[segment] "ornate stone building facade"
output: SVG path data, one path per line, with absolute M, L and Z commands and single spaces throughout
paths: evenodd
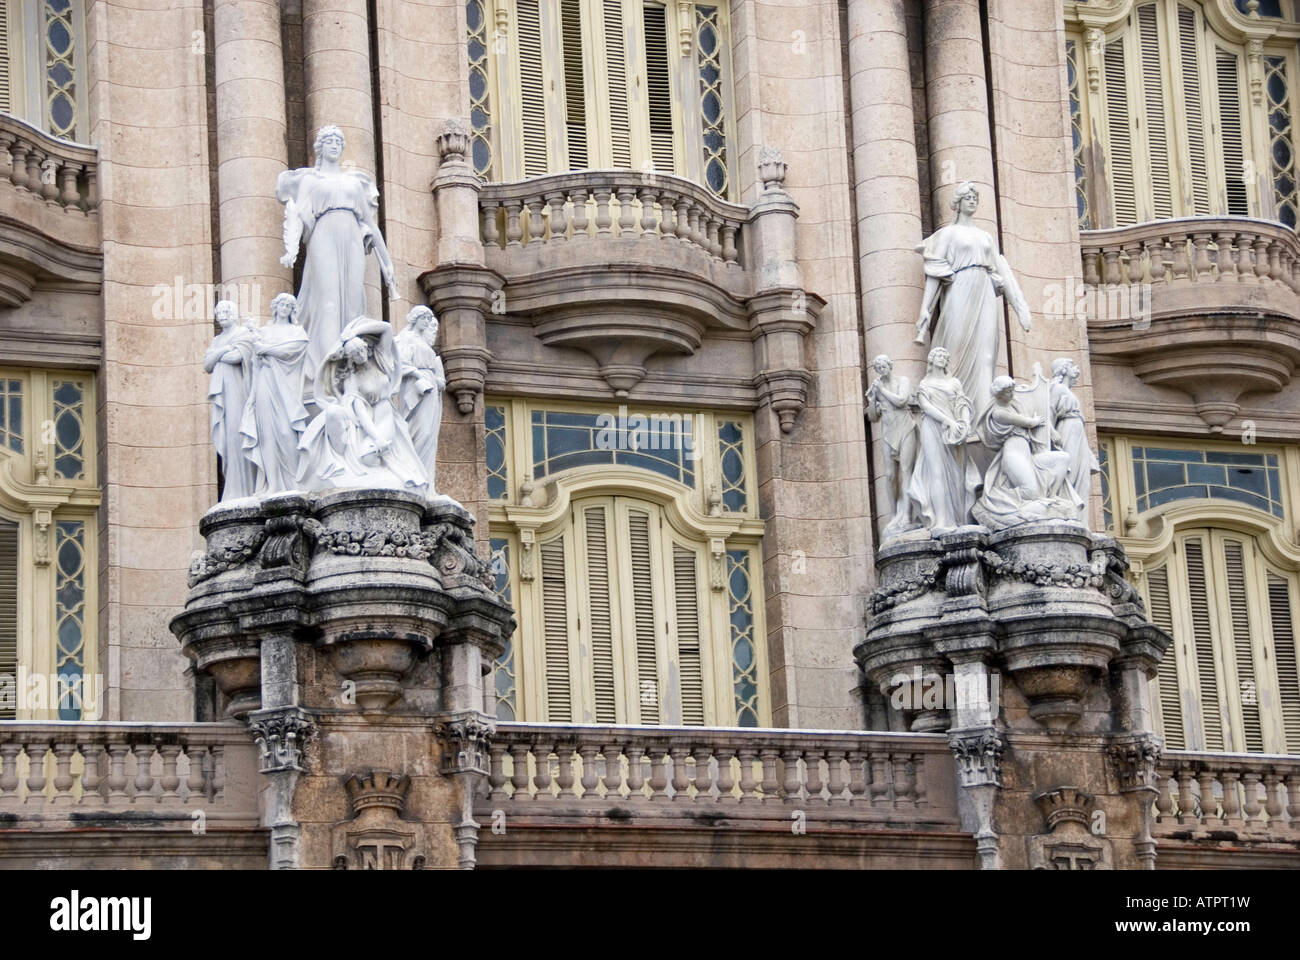
M 0 865 L 394 869 L 542 864 L 1105 869 L 1300 864 L 1300 381 L 1300 191 L 1294 126 L 1300 11 L 1291 0 L 732 0 L 216 0 L 126 4 L 105 0 L 0 0 Z M 237 481 L 212 451 L 208 352 L 217 300 L 233 302 L 240 323 L 266 324 L 277 294 L 301 291 L 304 263 L 287 266 L 281 173 L 319 164 L 317 131 L 333 124 L 347 141 L 344 168 L 373 180 L 395 290 L 374 257 L 365 268 L 366 314 L 401 328 L 413 306 L 433 308 L 445 386 L 435 488 L 465 509 L 402 492 L 282 496 L 210 509 Z M 998 302 L 992 372 L 1030 382 L 1066 357 L 1095 474 L 1084 468 L 1084 518 L 893 536 L 911 473 L 879 412 L 874 357 L 907 395 L 926 377 L 924 241 L 949 224 L 964 181 L 983 199 L 970 216 L 1014 270 L 1030 324 Z

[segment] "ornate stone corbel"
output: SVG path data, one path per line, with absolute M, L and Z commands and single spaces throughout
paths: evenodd
M 1107 754 L 1113 764 L 1122 793 L 1139 791 L 1158 792 L 1156 767 L 1162 754 L 1163 744 L 1159 737 L 1152 733 L 1142 733 L 1113 741 L 1107 748 Z
M 495 732 L 495 723 L 489 716 L 475 711 L 466 711 L 444 717 L 438 724 L 437 731 L 442 747 L 441 772 L 459 786 L 460 792 L 460 816 L 453 826 L 454 836 L 459 849 L 458 867 L 471 870 L 476 864 L 476 850 L 480 825 L 473 817 L 474 796 L 479 787 L 486 782 L 489 770 L 489 750 L 491 738 Z
M 688 0 L 678 0 L 677 5 L 678 35 L 680 54 L 683 58 L 690 56 L 692 49 L 693 37 L 692 39 L 694 15 L 693 6 Z
M 725 542 L 723 538 L 710 538 L 710 585 L 712 590 L 721 591 L 726 588 Z
M 248 725 L 255 738 L 260 755 L 260 773 L 271 773 L 285 771 L 304 772 L 303 753 L 306 742 L 314 736 L 317 729 L 316 721 L 310 713 L 299 707 L 281 707 L 249 713 Z
M 990 786 L 1001 787 L 1001 763 L 1004 743 L 994 727 L 949 731 L 949 745 L 956 758 L 961 787 Z
M 521 581 L 531 582 L 535 579 L 534 562 L 535 535 L 533 529 L 521 529 L 519 533 L 520 537 L 519 576 Z
M 1248 81 L 1252 104 L 1256 107 L 1262 106 L 1263 100 L 1264 71 L 1263 54 L 1263 41 L 1257 37 L 1248 40 L 1246 45 Z
M 1095 93 L 1099 92 L 1101 79 L 1101 61 L 1104 53 L 1105 41 L 1104 33 L 1101 29 L 1095 27 L 1085 30 L 1085 45 L 1087 53 L 1086 71 L 1087 81 L 1090 92 Z
M 51 560 L 50 541 L 50 532 L 52 524 L 52 511 L 45 509 L 38 509 L 33 512 L 34 534 L 34 563 L 38 566 L 48 566 Z

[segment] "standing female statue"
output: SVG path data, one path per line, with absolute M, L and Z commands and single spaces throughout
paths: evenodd
M 995 374 L 1001 338 L 997 296 L 1006 296 L 1024 330 L 1030 330 L 1030 311 L 1004 257 L 998 252 L 993 237 L 971 222 L 980 198 L 972 182 L 960 183 L 950 204 L 956 213 L 953 223 L 938 230 L 916 249 L 923 254 L 926 283 L 919 315 L 915 342 L 922 345 L 937 311 L 930 346 L 946 348 L 951 357 L 951 374 L 960 380 L 977 417 L 990 402 L 990 385 Z
M 1080 378 L 1080 367 L 1069 358 L 1057 358 L 1052 365 L 1053 378 L 1050 393 L 1055 447 L 1069 454 L 1066 480 L 1081 504 L 1078 520 L 1087 523 L 1087 504 L 1091 491 L 1091 474 L 1100 471 L 1100 465 L 1088 442 L 1086 426 L 1080 402 L 1071 389 Z
M 994 459 L 985 474 L 983 491 L 973 511 L 976 520 L 993 531 L 1024 522 L 1052 518 L 1077 520 L 1084 504 L 1065 481 L 1069 454 L 1051 448 L 1044 414 L 1033 412 L 1016 397 L 1017 384 L 1010 376 L 999 376 L 990 384 L 994 399 L 981 419 L 980 427 L 985 444 L 995 451 Z
M 332 350 L 320 365 L 315 380 L 315 401 L 321 412 L 314 418 L 299 441 L 298 488 L 310 491 L 328 488 L 364 487 L 403 490 L 424 494 L 429 483 L 412 443 L 406 422 L 397 414 L 394 398 L 400 386 L 399 364 L 391 326 L 383 321 L 359 316 L 345 327 Z
M 235 303 L 224 300 L 216 304 L 214 315 L 221 329 L 205 353 L 203 369 L 210 374 L 209 391 L 211 440 L 220 458 L 224 475 L 224 485 L 220 501 L 227 502 L 252 496 L 255 491 L 256 475 L 254 466 L 245 456 L 241 431 L 241 422 L 248 396 L 255 337 L 253 332 L 239 323 Z
M 274 297 L 271 305 L 272 317 L 269 323 L 257 330 L 253 353 L 251 387 L 241 426 L 246 457 L 257 469 L 259 474 L 258 493 L 272 495 L 296 489 L 299 438 L 307 425 L 308 413 L 302 401 L 302 365 L 308 342 L 307 334 L 295 321 L 295 298 L 288 292 Z
M 431 491 L 436 489 L 435 478 L 439 434 L 442 418 L 442 400 L 446 379 L 442 362 L 434 349 L 439 326 L 435 315 L 427 306 L 418 305 L 407 314 L 407 326 L 396 337 L 401 377 L 401 388 L 398 396 L 400 412 L 407 422 L 415 449 L 425 467 Z
M 298 319 L 310 337 L 303 370 L 308 383 L 327 354 L 334 349 L 344 324 L 366 313 L 365 276 L 366 254 L 373 250 L 391 298 L 398 297 L 392 263 L 375 219 L 378 206 L 378 190 L 368 173 L 342 170 L 339 164 L 345 145 L 344 136 L 337 126 L 329 125 L 318 130 L 314 146 L 317 165 L 280 173 L 276 185 L 276 196 L 285 206 L 283 266 L 292 266 L 296 260 L 300 239 L 306 237 L 306 252 L 296 308 Z
M 926 375 L 917 386 L 916 399 L 923 415 L 919 426 L 916 458 L 907 493 L 914 505 L 915 515 L 932 531 L 948 529 L 967 524 L 979 475 L 965 448 L 972 437 L 972 410 L 960 381 L 949 373 L 950 356 L 944 347 L 935 347 L 928 355 Z

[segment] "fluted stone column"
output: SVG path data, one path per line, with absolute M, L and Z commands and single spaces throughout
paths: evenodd
M 930 149 L 931 199 L 935 228 L 952 221 L 953 213 L 948 204 L 956 184 L 966 179 L 975 183 L 983 200 L 973 221 L 997 237 L 997 224 L 993 185 L 994 171 L 988 113 L 988 99 L 979 0 L 925 0 L 925 62 Z
M 921 262 L 914 249 L 922 238 L 912 87 L 904 0 L 850 0 L 848 7 L 848 49 L 850 105 L 852 119 L 856 225 L 859 242 L 859 282 L 865 330 L 864 369 L 877 354 L 887 354 L 894 360 L 896 372 L 915 385 L 924 374 L 923 348 L 913 343 L 924 281 Z M 888 503 L 883 489 L 886 452 L 879 436 L 873 436 L 873 456 L 877 488 L 876 504 Z M 870 370 L 863 370 L 866 379 L 875 379 Z
M 221 282 L 228 287 L 227 296 L 253 315 L 264 316 L 274 295 L 291 289 L 291 272 L 280 265 L 283 208 L 274 196 L 275 178 L 287 166 L 285 93 L 278 0 L 215 0 L 213 15 L 217 133 Z M 232 294 L 228 286 L 235 285 L 237 292 Z
M 334 124 L 341 129 L 346 139 L 346 165 L 375 176 L 377 168 L 367 6 L 365 0 L 303 0 L 303 57 L 305 80 L 306 136 L 309 158 L 316 131 L 325 124 Z M 381 317 L 382 305 L 378 265 L 368 256 L 366 270 L 367 311 L 372 316 Z M 399 275 L 399 287 L 410 279 Z

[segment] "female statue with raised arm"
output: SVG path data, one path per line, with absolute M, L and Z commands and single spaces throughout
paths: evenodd
M 308 383 L 327 354 L 334 349 L 344 324 L 366 313 L 365 272 L 367 254 L 373 250 L 391 298 L 398 297 L 392 263 L 376 221 L 379 194 L 372 178 L 364 172 L 343 170 L 339 165 L 346 141 L 338 127 L 329 124 L 318 131 L 314 146 L 316 165 L 281 173 L 276 182 L 276 197 L 286 206 L 284 230 L 285 252 L 280 263 L 290 267 L 296 261 L 300 239 L 305 238 L 306 251 L 296 310 L 298 319 L 310 337 L 303 370 Z
M 438 332 L 438 321 L 429 306 L 417 305 L 407 314 L 407 326 L 396 337 L 401 377 L 401 387 L 398 397 L 400 413 L 407 419 L 413 444 L 426 470 L 431 491 L 437 488 L 435 482 L 438 441 L 442 418 L 442 400 L 446 379 L 442 362 L 434 348 Z
M 308 341 L 307 335 L 294 320 L 295 299 L 291 293 L 281 293 L 272 300 L 272 320 L 257 330 L 253 354 L 250 396 L 244 411 L 241 429 L 246 457 L 259 470 L 258 493 L 272 495 L 296 489 L 299 438 L 307 425 L 308 413 L 302 401 L 302 367 Z
M 972 437 L 972 411 L 959 379 L 949 374 L 949 355 L 946 349 L 938 347 L 929 352 L 926 375 L 917 386 L 916 399 L 922 415 L 919 427 L 916 458 L 907 493 L 914 506 L 915 514 L 930 531 L 945 530 L 968 524 L 979 474 L 965 448 Z
M 971 221 L 980 201 L 975 185 L 965 181 L 958 186 L 950 205 L 957 213 L 952 223 L 938 230 L 916 249 L 923 254 L 926 279 L 915 342 L 924 345 L 926 332 L 933 326 L 930 345 L 947 349 L 951 358 L 950 373 L 961 382 L 977 417 L 991 400 L 990 385 L 995 375 L 1001 340 L 1001 319 L 996 297 L 1005 294 L 1023 329 L 1030 330 L 1030 312 L 1006 260 L 998 251 L 993 237 Z
M 204 370 L 210 374 L 208 396 L 210 407 L 210 427 L 212 443 L 221 459 L 224 481 L 221 501 L 225 502 L 251 497 L 255 494 L 256 476 L 254 465 L 246 458 L 241 433 L 241 423 L 248 396 L 255 338 L 255 333 L 239 323 L 235 303 L 224 300 L 216 304 L 214 316 L 221 328 L 204 355 Z
M 348 324 L 320 366 L 315 379 L 315 401 L 320 410 L 305 431 L 300 442 L 299 488 L 310 491 L 328 488 L 366 487 L 404 490 L 425 495 L 429 481 L 412 443 L 406 422 L 398 415 L 394 398 L 400 386 L 399 363 L 391 326 L 382 320 L 359 317 Z

